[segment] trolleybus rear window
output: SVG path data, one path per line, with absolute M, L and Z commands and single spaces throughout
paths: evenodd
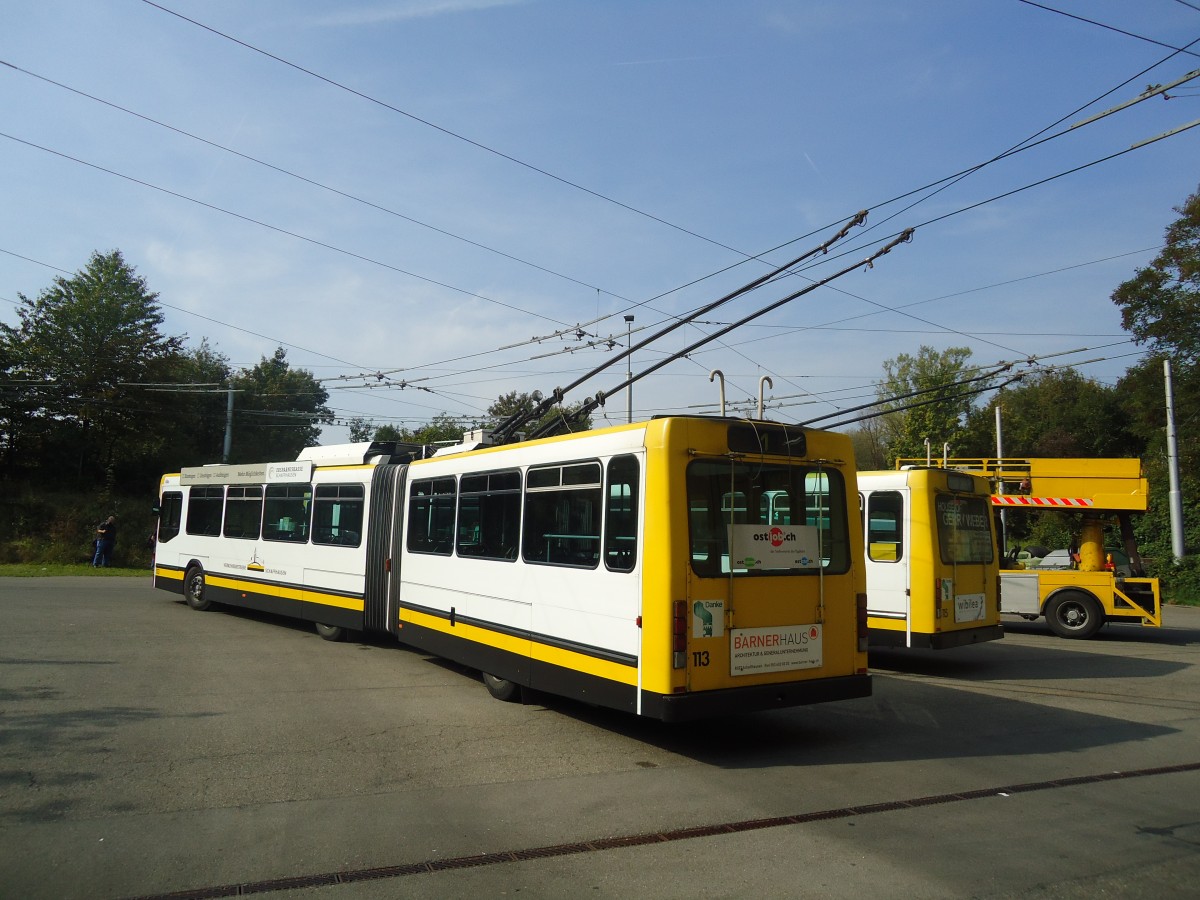
M 815 574 L 823 569 L 828 574 L 843 573 L 849 570 L 850 554 L 844 480 L 838 470 L 762 463 L 701 460 L 690 463 L 687 470 L 687 490 L 692 567 L 698 576 L 713 577 L 730 574 L 729 536 L 733 526 L 751 527 L 763 543 L 763 550 L 793 541 L 805 546 L 806 553 L 784 559 L 783 555 L 764 553 L 769 562 L 752 566 L 739 554 L 733 565 L 733 575 Z
M 939 493 L 935 501 L 938 538 L 941 559 L 945 564 L 991 563 L 993 559 L 993 545 L 989 505 L 986 498 L 978 496 L 968 496 Z

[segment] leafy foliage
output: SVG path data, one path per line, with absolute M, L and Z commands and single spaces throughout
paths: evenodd
M 1141 343 L 1148 344 L 1154 352 L 1174 358 L 1183 368 L 1200 364 L 1200 189 L 1175 210 L 1181 216 L 1166 229 L 1164 248 L 1148 267 L 1139 270 L 1133 278 L 1120 285 L 1111 298 L 1122 311 L 1122 324 Z
M 86 268 L 70 278 L 58 277 L 35 300 L 18 293 L 19 327 L 0 324 L 5 372 L 18 386 L 5 402 L 7 459 L 15 464 L 19 453 L 40 455 L 44 459 L 55 451 L 73 460 L 67 471 L 75 471 L 81 480 L 102 471 L 111 485 L 118 456 L 137 452 L 147 409 L 129 398 L 142 396 L 137 387 L 163 374 L 163 363 L 180 352 L 182 339 L 160 334 L 163 317 L 155 295 L 117 250 L 107 254 L 93 253 Z
M 328 393 L 306 370 L 292 370 L 286 359 L 286 351 L 280 346 L 270 358 L 264 357 L 251 369 L 239 371 L 230 381 L 235 394 L 235 430 L 230 462 L 243 462 L 292 459 L 305 447 L 315 445 L 321 433 L 320 425 L 333 422 L 333 412 L 326 405 Z
M 202 340 L 198 348 L 184 350 L 184 337 L 163 334 L 164 318 L 155 294 L 118 251 L 92 254 L 86 267 L 71 277 L 58 277 L 34 299 L 18 294 L 18 325 L 0 324 L 0 475 L 14 483 L 98 490 L 105 499 L 117 492 L 152 492 L 162 471 L 221 460 L 226 429 L 226 405 L 232 388 L 235 392 L 234 443 L 241 459 L 288 459 L 320 436 L 319 425 L 331 420 L 324 391 L 307 372 L 289 369 L 282 349 L 252 369 L 234 374 L 227 359 Z
M 1128 427 L 1119 391 L 1088 379 L 1071 369 L 1052 369 L 1028 376 L 1015 386 L 1000 389 L 987 404 L 971 411 L 962 439 L 960 456 L 995 456 L 995 409 L 1000 407 L 1004 455 L 1008 457 L 1062 457 L 1069 458 L 1135 456 L 1143 449 L 1144 441 Z
M 915 356 L 903 354 L 884 362 L 884 379 L 877 384 L 877 394 L 886 413 L 880 420 L 880 428 L 890 464 L 898 457 L 925 457 L 927 439 L 940 456 L 943 443 L 949 443 L 953 452 L 961 444 L 973 400 L 959 384 L 967 374 L 966 364 L 972 354 L 968 347 L 951 347 L 940 353 L 923 344 Z
M 494 428 L 518 412 L 525 413 L 533 411 L 543 398 L 540 392 L 525 393 L 514 390 L 500 396 L 487 410 L 488 427 Z M 528 423 L 522 430 L 531 434 L 545 426 L 563 422 L 565 418 L 580 409 L 583 401 L 560 408 L 552 408 L 536 420 Z M 579 423 L 572 426 L 571 431 L 584 431 L 593 428 L 592 420 L 589 415 Z

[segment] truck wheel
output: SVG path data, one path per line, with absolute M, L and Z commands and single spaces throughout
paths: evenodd
M 1092 637 L 1104 623 L 1104 616 L 1099 603 L 1093 596 L 1080 591 L 1067 591 L 1053 597 L 1046 606 L 1045 613 L 1050 628 L 1057 635 L 1064 638 L 1087 639 Z

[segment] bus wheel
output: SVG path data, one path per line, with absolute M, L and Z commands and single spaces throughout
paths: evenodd
M 192 609 L 200 611 L 208 610 L 213 605 L 211 601 L 205 598 L 205 576 L 202 568 L 196 566 L 189 568 L 186 572 L 184 580 L 184 594 L 186 602 Z
M 347 629 L 339 626 L 332 626 L 320 623 L 315 623 L 315 629 L 319 636 L 328 641 L 335 642 L 342 641 L 347 635 Z
M 482 679 L 488 691 L 495 699 L 507 702 L 514 702 L 520 698 L 520 686 L 514 682 L 494 676 L 488 673 L 482 673 Z
M 1069 591 L 1057 595 L 1047 604 L 1045 614 L 1051 630 L 1058 636 L 1067 638 L 1086 639 L 1092 637 L 1104 623 L 1103 613 L 1096 599 L 1090 595 L 1079 591 Z

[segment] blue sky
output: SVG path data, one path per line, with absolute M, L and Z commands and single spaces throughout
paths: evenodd
M 1110 385 L 1138 358 L 1109 294 L 1152 258 L 1178 205 L 1200 185 L 1200 127 L 1029 189 L 1023 189 L 1200 118 L 1199 80 L 992 164 L 934 195 L 888 201 L 994 158 L 1067 116 L 1050 134 L 1200 67 L 1200 47 L 1170 55 L 1200 37 L 1200 1 L 1056 0 L 1050 10 L 1016 0 L 654 2 L 537 0 L 380 0 L 338 3 L 204 0 L 3 0 L 0 54 L 0 320 L 14 323 L 17 293 L 35 297 L 56 275 L 82 268 L 93 250 L 120 249 L 166 306 L 166 332 L 207 340 L 236 366 L 250 366 L 282 344 L 291 362 L 326 381 L 337 414 L 413 426 L 440 413 L 476 417 L 502 392 L 554 389 L 613 356 L 597 339 L 627 340 L 626 314 L 634 314 L 634 341 L 765 272 L 759 253 L 776 265 L 820 243 L 859 208 L 871 217 L 817 265 L 729 304 L 634 355 L 633 371 L 869 254 L 902 228 L 916 227 L 914 241 L 663 368 L 634 386 L 634 416 L 715 410 L 711 369 L 723 371 L 730 402 L 757 397 L 759 378 L 770 376 L 771 417 L 796 422 L 865 402 L 886 360 L 921 347 L 969 346 L 978 365 L 1041 356 Z M 574 401 L 623 381 L 623 361 L 567 397 Z M 617 394 L 595 418 L 625 421 L 625 395 Z

